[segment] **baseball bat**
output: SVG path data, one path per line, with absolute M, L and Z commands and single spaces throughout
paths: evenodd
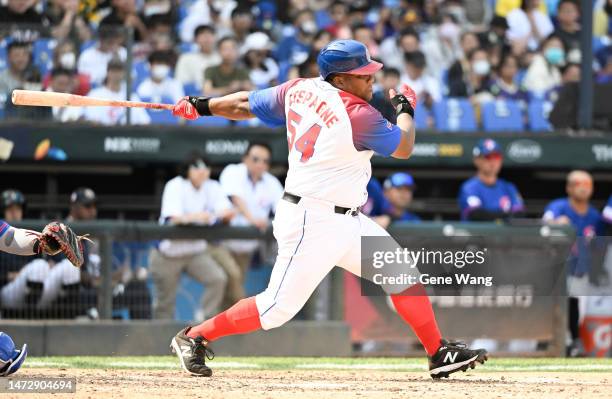
M 135 101 L 123 101 L 98 98 L 77 95 L 65 93 L 45 92 L 41 91 L 21 90 L 13 90 L 12 95 L 12 103 L 16 105 L 39 106 L 105 106 L 128 107 L 134 107 L 154 109 L 160 109 L 173 110 L 173 104 L 152 103 Z

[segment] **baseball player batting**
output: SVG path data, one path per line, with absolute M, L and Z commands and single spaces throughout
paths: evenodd
M 279 86 L 250 92 L 243 91 L 217 98 L 185 97 L 174 106 L 173 114 L 188 119 L 213 115 L 235 120 L 242 120 L 257 117 L 270 126 L 286 126 L 289 151 L 285 192 L 278 206 L 273 225 L 274 235 L 278 242 L 278 253 L 268 286 L 261 294 L 240 301 L 230 308 L 197 326 L 183 328 L 171 341 L 171 347 L 178 357 L 183 369 L 195 375 L 212 376 L 212 371 L 204 361 L 214 357 L 209 343 L 225 336 L 278 327 L 290 320 L 302 307 L 323 278 L 337 265 L 359 276 L 361 267 L 361 236 L 390 236 L 385 230 L 359 211 L 367 198 L 366 186 L 371 176 L 370 158 L 375 154 L 403 159 L 410 157 L 414 146 L 415 134 L 413 119 L 416 97 L 412 89 L 404 84 L 400 94 L 391 89 L 390 96 L 397 113 L 397 125 L 393 125 L 367 103 L 371 99 L 374 75 L 383 65 L 371 59 L 365 45 L 353 40 L 337 40 L 322 49 L 317 59 L 321 78 L 291 80 Z M 402 319 L 411 326 L 428 354 L 430 375 L 439 378 L 486 361 L 488 356 L 484 349 L 471 350 L 462 342 L 448 342 L 441 337 L 430 301 L 422 285 L 413 285 L 401 294 L 391 295 L 391 300 Z

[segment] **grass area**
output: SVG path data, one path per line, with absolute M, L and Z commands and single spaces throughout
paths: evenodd
M 279 369 L 286 370 L 290 369 L 299 370 L 353 370 L 357 369 L 370 370 L 399 371 L 424 371 L 428 367 L 425 358 L 337 358 L 279 357 L 219 357 L 209 363 L 216 369 L 255 369 L 262 370 Z M 155 370 L 178 369 L 178 360 L 171 356 L 111 357 L 82 356 L 72 357 L 28 357 L 25 366 L 32 368 L 50 367 L 54 368 L 123 369 L 146 369 Z M 492 358 L 479 370 L 492 372 L 513 371 L 541 371 L 570 372 L 574 371 L 603 372 L 612 373 L 612 359 L 596 359 L 592 358 L 572 359 L 542 358 Z

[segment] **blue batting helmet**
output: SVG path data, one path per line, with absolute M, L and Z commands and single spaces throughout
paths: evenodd
M 13 341 L 10 336 L 3 332 L 0 332 L 0 377 L 7 376 L 16 372 L 24 362 L 27 355 L 27 346 L 25 343 L 21 350 L 16 349 Z
M 318 56 L 317 61 L 322 78 L 325 79 L 332 73 L 345 73 L 359 75 L 372 75 L 384 66 L 380 63 L 372 60 L 366 46 L 362 43 L 354 40 L 337 40 L 329 43 L 321 50 Z

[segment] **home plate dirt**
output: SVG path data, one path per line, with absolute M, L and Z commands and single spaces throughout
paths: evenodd
M 173 398 L 235 398 L 239 399 L 270 398 L 408 398 L 412 399 L 431 398 L 545 398 L 610 398 L 612 390 L 612 373 L 578 372 L 500 372 L 472 371 L 455 374 L 449 379 L 433 381 L 423 372 L 311 370 L 217 370 L 211 378 L 193 377 L 180 371 L 170 371 L 118 369 L 79 369 L 34 368 L 21 371 L 18 377 L 25 378 L 76 377 L 77 382 L 76 394 L 52 394 L 53 398 L 152 398 L 156 397 Z M 11 394 L 1 393 L 2 398 L 41 398 L 50 394 Z

